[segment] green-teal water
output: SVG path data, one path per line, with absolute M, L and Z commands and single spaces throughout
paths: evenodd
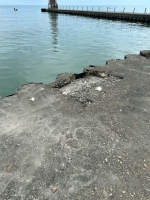
M 140 50 L 150 49 L 150 24 L 142 23 L 120 21 L 116 21 L 77 16 L 64 15 L 58 14 L 41 13 L 41 7 L 47 7 L 45 6 L 0 6 L 0 85 L 0 96 L 5 96 L 13 93 L 23 84 L 31 82 L 39 82 L 48 83 L 55 80 L 56 76 L 61 73 L 66 72 L 78 73 L 82 72 L 84 67 L 90 65 L 104 65 L 107 59 L 122 59 L 125 54 L 135 53 L 139 53 Z M 137 11 L 142 12 L 146 6 L 138 7 Z M 132 10 L 134 8 L 128 5 L 128 11 Z M 19 8 L 16 13 L 13 9 L 14 7 Z M 100 9 L 105 10 L 108 6 L 104 6 Z M 94 9 L 98 9 L 99 6 L 95 6 Z M 114 7 L 109 7 L 110 11 Z M 122 10 L 123 7 L 116 8 Z

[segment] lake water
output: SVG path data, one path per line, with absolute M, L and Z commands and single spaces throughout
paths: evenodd
M 56 76 L 61 73 L 66 72 L 78 73 L 82 72 L 84 67 L 90 65 L 104 65 L 107 60 L 112 59 L 123 58 L 125 54 L 134 53 L 139 53 L 140 50 L 150 49 L 150 24 L 120 21 L 116 21 L 77 16 L 64 15 L 58 14 L 41 13 L 41 7 L 47 7 L 45 6 L 0 6 L 0 86 L 0 96 L 5 96 L 13 93 L 23 84 L 31 82 L 39 82 L 48 83 L 55 80 Z M 147 12 L 150 12 L 150 7 L 147 6 L 135 6 L 137 12 L 144 12 L 145 8 L 147 7 Z M 126 11 L 131 12 L 134 8 L 134 6 L 126 6 Z M 120 11 L 123 10 L 124 6 L 116 6 L 116 11 Z M 100 6 L 88 6 L 91 9 L 97 10 Z M 101 9 L 106 11 L 108 6 L 101 6 Z M 77 9 L 87 9 L 87 6 L 81 6 Z M 14 12 L 13 7 L 19 8 L 18 12 Z M 109 10 L 112 11 L 115 6 L 109 6 Z

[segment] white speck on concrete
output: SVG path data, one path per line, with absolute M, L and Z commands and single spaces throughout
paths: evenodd
M 102 91 L 102 87 L 98 86 L 100 87 L 96 87 L 95 90 L 98 91 Z
M 70 91 L 65 91 L 61 94 L 66 95 L 70 93 Z
M 35 98 L 33 97 L 29 100 L 31 101 L 35 101 Z

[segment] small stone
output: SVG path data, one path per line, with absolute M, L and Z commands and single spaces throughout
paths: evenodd
M 147 165 L 147 169 L 149 169 L 150 171 L 150 165 Z
M 144 165 L 147 169 L 147 165 L 145 164 Z
M 66 95 L 70 93 L 70 91 L 65 91 L 64 90 L 63 95 Z
M 51 190 L 54 194 L 57 190 L 57 188 L 52 188 Z
M 100 87 L 96 87 L 95 90 L 98 91 L 102 91 L 102 87 L 98 86 Z
M 30 101 L 34 101 L 35 99 L 33 96 L 30 100 Z
M 100 76 L 101 78 L 105 78 L 109 75 L 105 73 L 101 73 Z

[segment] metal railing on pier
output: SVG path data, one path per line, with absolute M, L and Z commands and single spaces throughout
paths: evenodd
M 58 6 L 58 9 L 71 10 L 75 10 L 90 11 L 96 11 L 111 12 L 119 12 L 123 13 L 127 12 L 130 13 L 139 13 L 143 14 L 141 13 L 147 14 L 147 8 L 142 9 L 144 10 L 140 9 L 141 10 L 134 8 L 136 7 L 133 7 L 132 11 L 130 7 L 130 9 L 125 7 L 124 6 L 121 10 L 121 8 L 113 7 L 102 7 L 86 6 Z
M 117 7 L 106 7 L 104 10 L 104 7 L 97 7 L 95 10 L 95 7 L 89 7 L 87 6 L 86 8 L 82 6 L 59 6 L 57 10 L 57 8 L 50 8 L 46 9 L 42 8 L 41 11 L 44 12 L 48 12 L 64 14 L 76 15 L 93 17 L 102 18 L 113 19 L 126 20 L 139 21 L 146 22 L 150 22 L 150 14 L 148 13 L 147 12 L 147 8 L 146 8 L 141 12 L 136 12 L 136 8 L 134 7 L 131 13 L 124 6 L 121 10 L 122 11 L 118 11 Z

